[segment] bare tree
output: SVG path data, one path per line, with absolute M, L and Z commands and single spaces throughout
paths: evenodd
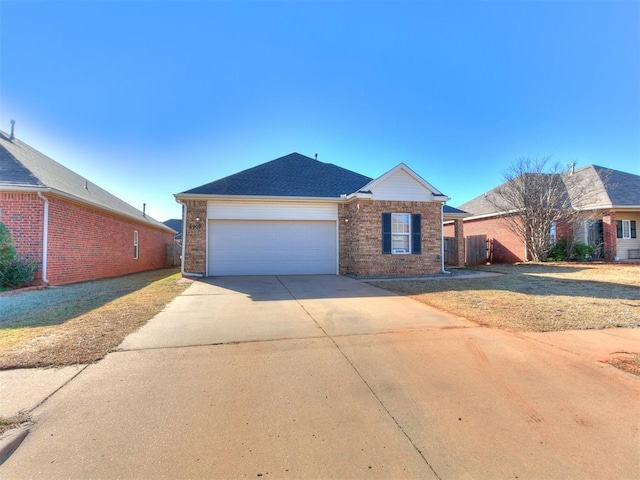
M 550 157 L 543 158 L 520 158 L 504 173 L 505 183 L 495 189 L 487 196 L 487 200 L 498 212 L 502 212 L 509 228 L 523 241 L 529 258 L 534 261 L 544 261 L 553 246 L 550 236 L 551 228 L 557 226 L 572 226 L 577 217 L 582 217 L 586 214 L 575 206 L 589 204 L 589 197 L 593 195 L 593 189 L 586 180 L 573 175 L 574 165 L 564 166 L 557 162 L 551 163 Z

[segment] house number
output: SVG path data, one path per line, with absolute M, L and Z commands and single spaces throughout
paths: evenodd
M 202 223 L 191 223 L 189 226 L 189 228 L 194 230 L 197 229 L 201 229 L 202 227 Z

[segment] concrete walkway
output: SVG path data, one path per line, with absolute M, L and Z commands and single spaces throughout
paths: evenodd
M 346 277 L 311 277 L 237 277 L 195 283 L 154 319 L 126 340 L 104 360 L 85 369 L 33 411 L 35 423 L 22 445 L 0 468 L 1 478 L 261 478 L 633 478 L 640 469 L 639 379 L 562 346 L 562 337 L 545 340 L 485 328 Z M 640 338 L 624 334 L 625 348 L 640 350 Z M 7 390 L 5 372 L 0 372 L 0 399 Z M 61 384 L 74 372 L 59 372 Z M 609 330 L 589 333 L 614 337 Z M 565 344 L 579 345 L 574 338 Z

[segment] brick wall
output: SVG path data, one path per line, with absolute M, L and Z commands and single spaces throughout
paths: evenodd
M 13 237 L 19 255 L 33 259 L 40 265 L 35 280 L 41 280 L 41 274 L 44 203 L 35 193 L 20 193 L 0 192 L 0 219 L 9 229 Z
M 185 237 L 184 242 L 185 247 L 184 272 L 206 275 L 206 255 L 207 201 L 185 201 L 186 207 Z
M 52 285 L 64 284 L 120 275 L 166 267 L 166 245 L 174 240 L 172 233 L 79 203 L 47 194 L 49 202 L 49 217 L 47 263 L 47 278 Z M 35 194 L 22 194 L 22 198 L 12 197 L 8 203 L 1 203 L 3 221 L 8 225 L 17 244 L 19 253 L 24 256 L 33 255 L 41 264 L 44 206 L 44 201 Z M 138 231 L 138 259 L 134 259 L 134 231 Z M 9 194 L 2 194 L 2 201 Z
M 439 272 L 442 266 L 441 253 L 442 238 L 441 213 L 441 204 L 437 202 L 374 201 L 369 199 L 354 199 L 352 202 L 339 206 L 340 273 L 362 276 L 385 275 L 416 275 Z M 382 213 L 402 213 L 421 214 L 421 254 L 394 255 L 382 253 Z
M 524 243 L 508 226 L 506 218 L 501 217 L 475 220 L 468 220 L 464 222 L 464 236 L 482 235 L 486 235 L 491 242 L 492 254 L 490 260 L 495 263 L 513 263 L 525 261 L 524 255 L 525 255 Z
M 617 242 L 616 219 L 615 212 L 609 212 L 603 215 L 602 219 L 603 225 L 603 254 L 605 259 L 611 261 L 614 259 L 617 254 Z

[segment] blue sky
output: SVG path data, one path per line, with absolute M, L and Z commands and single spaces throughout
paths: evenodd
M 62 1 L 0 0 L 0 129 L 10 131 L 10 119 L 15 119 L 17 137 L 120 197 L 161 220 L 181 215 L 172 195 L 295 151 L 376 178 L 402 161 L 451 198 L 450 205 L 457 206 L 502 182 L 504 170 L 519 158 L 549 156 L 565 165 L 575 160 L 578 167 L 595 164 L 640 174 L 640 2 L 634 1 L 403 1 L 247 2 L 191 1 Z

